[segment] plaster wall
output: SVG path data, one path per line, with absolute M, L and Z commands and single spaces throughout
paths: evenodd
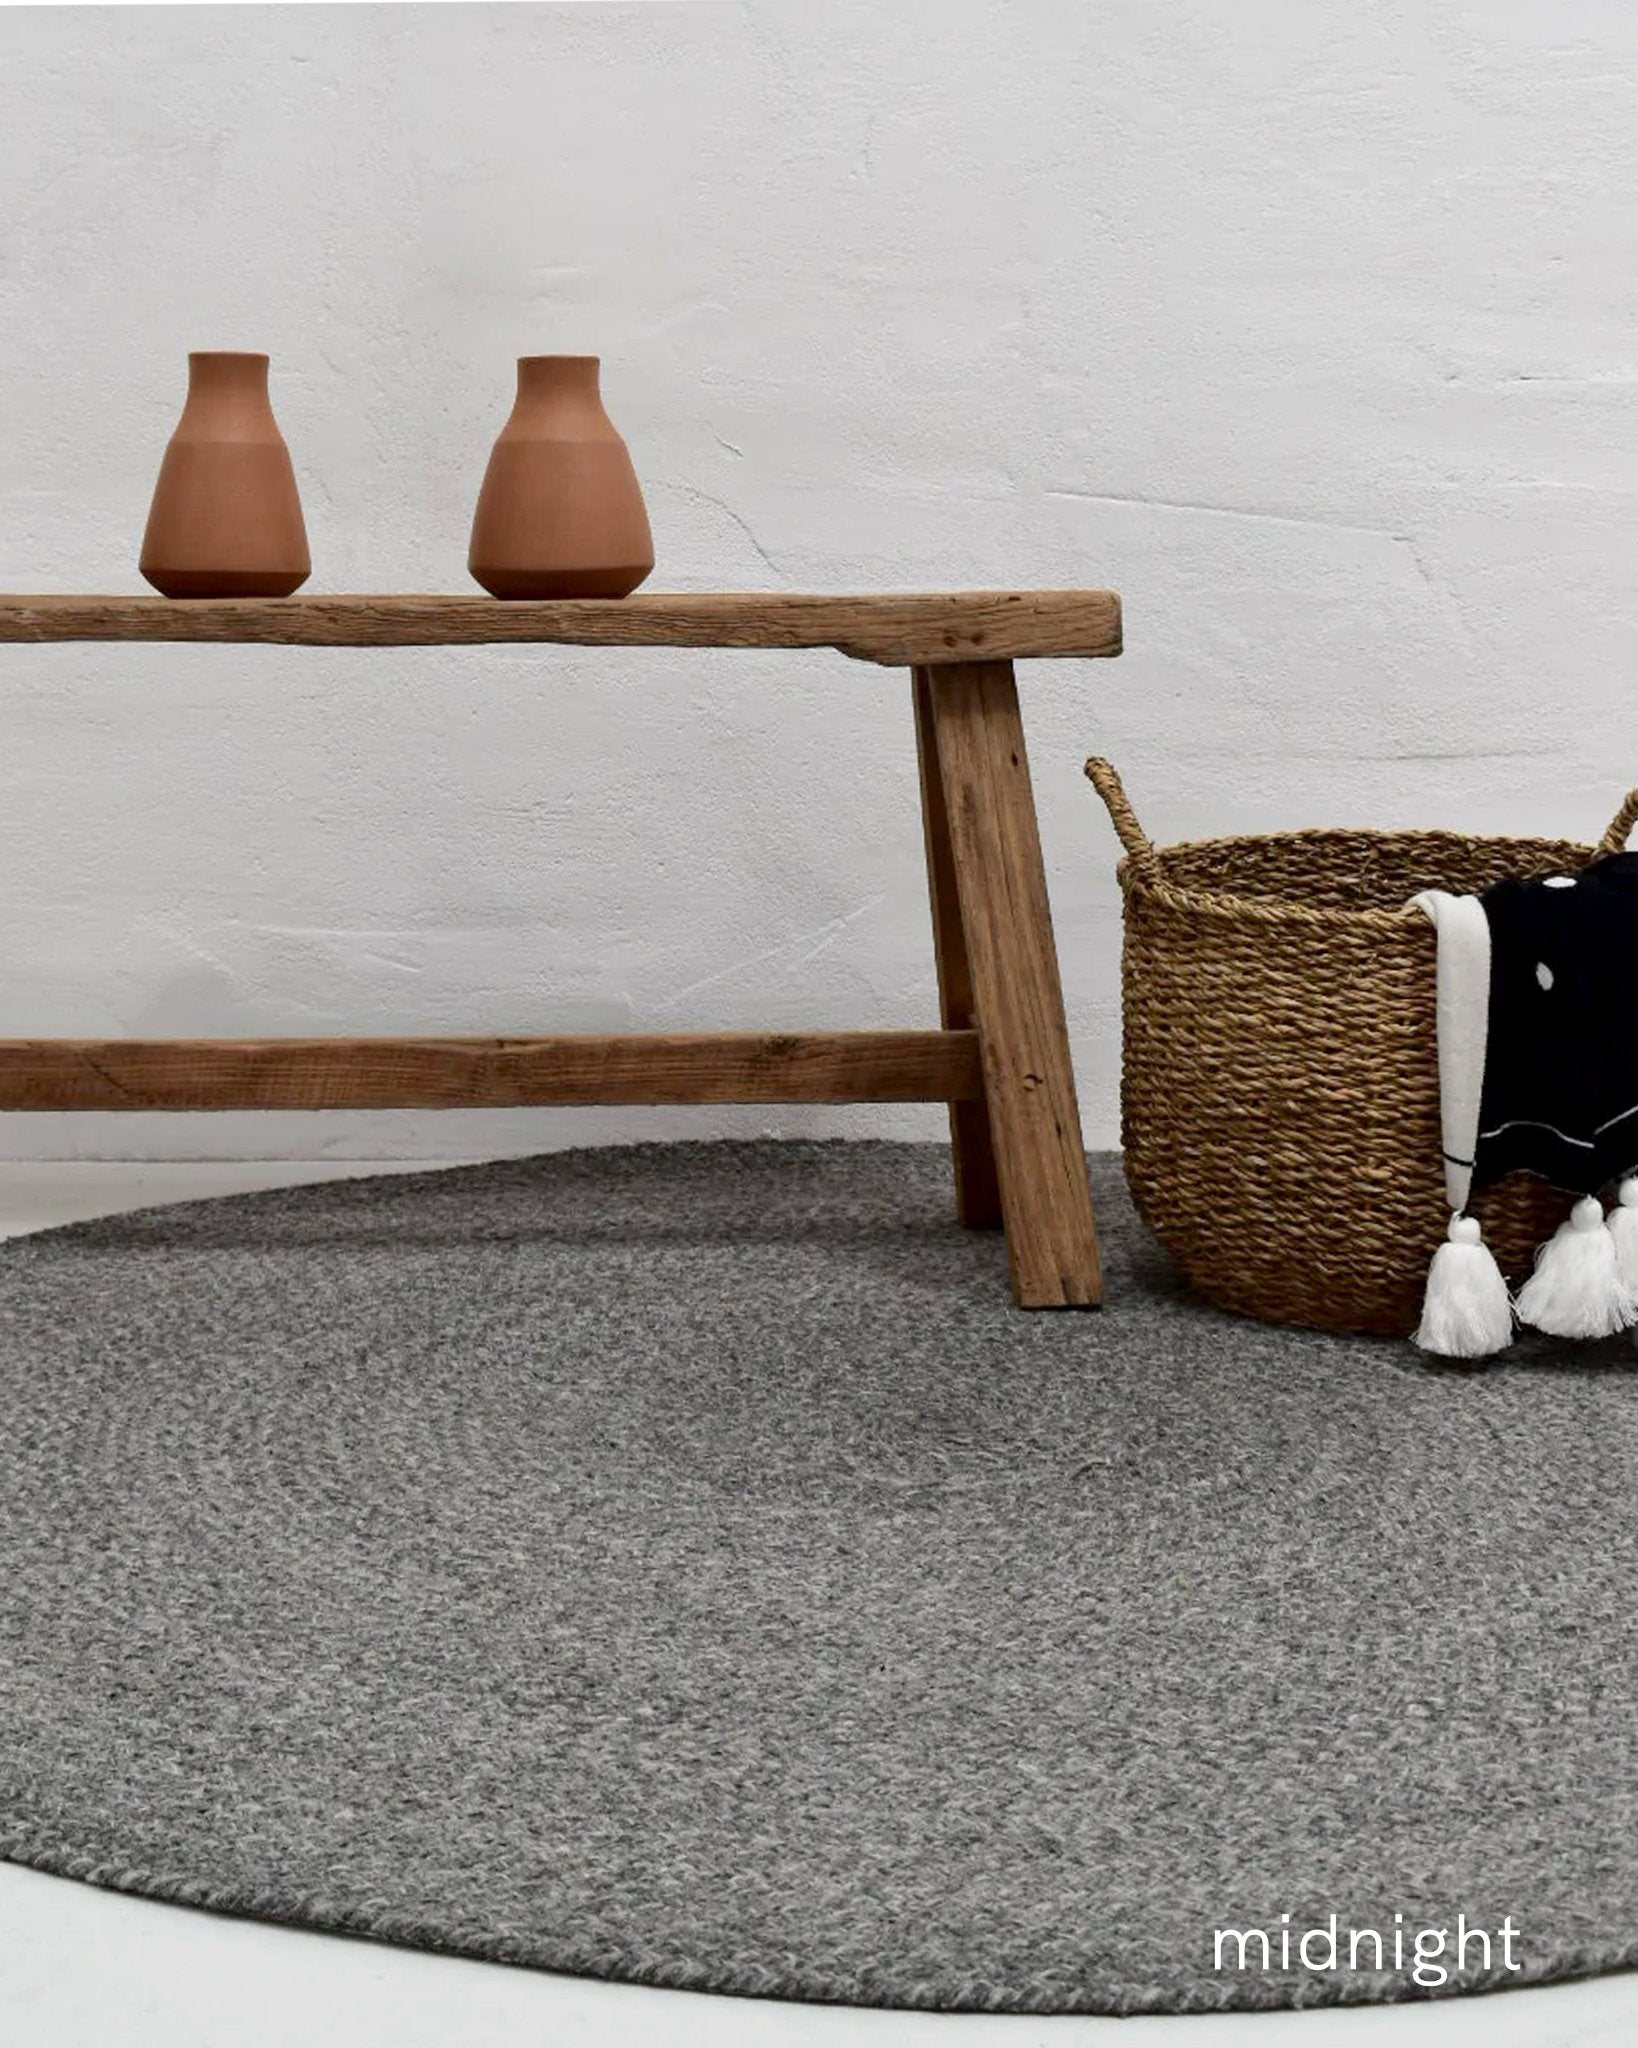
M 1021 672 L 1088 1137 L 1115 1137 L 1118 1010 L 1114 843 L 1079 762 L 1107 751 L 1160 838 L 1331 821 L 1596 834 L 1638 769 L 1638 16 L 1613 4 L 1079 0 L 702 0 L 692 5 L 0 8 L 0 588 L 135 590 L 138 536 L 191 347 L 267 348 L 323 589 L 461 589 L 471 502 L 522 351 L 594 351 L 648 491 L 663 589 L 1113 584 L 1126 598 L 1128 655 Z M 934 1015 L 906 680 L 834 656 L 483 650 L 377 652 L 79 646 L 0 652 L 0 1034 L 190 1034 L 917 1025 Z M 11 1157 L 452 1156 L 685 1132 L 937 1133 L 939 1111 L 911 1108 L 268 1117 L 11 1116 L 0 1124 Z

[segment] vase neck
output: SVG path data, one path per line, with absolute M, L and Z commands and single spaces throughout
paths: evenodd
M 600 358 L 593 356 L 563 355 L 541 355 L 519 357 L 517 368 L 519 396 L 547 393 L 580 396 L 598 400 L 600 387 Z
M 189 355 L 189 380 L 183 420 L 206 414 L 218 428 L 275 430 L 268 386 L 269 357 L 265 354 L 229 352 L 194 352 Z
M 600 359 L 592 356 L 527 356 L 519 359 L 517 369 L 517 394 L 510 422 L 516 426 L 549 417 L 558 429 L 578 427 L 589 432 L 610 431 L 600 394 Z

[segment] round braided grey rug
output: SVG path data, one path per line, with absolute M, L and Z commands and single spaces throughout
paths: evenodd
M 1132 1221 L 1113 1165 L 1097 1168 L 1111 1300 L 1102 1315 L 1020 1314 L 1007 1305 L 1001 1244 L 951 1224 L 947 1157 L 936 1147 L 728 1144 L 588 1152 L 160 1209 L 0 1245 L 0 1847 L 16 1861 L 162 1897 L 540 1966 L 717 1990 L 913 2006 L 1131 2012 L 1414 1996 L 1612 1968 L 1638 1959 L 1638 1382 L 1631 1348 L 1523 1350 L 1479 1375 L 1438 1371 L 1400 1345 L 1319 1338 L 1234 1322 L 1182 1299 Z M 1456 1929 L 1458 1913 L 1495 1942 L 1440 1985 L 1393 1963 L 1392 1930 Z M 1330 1917 L 1388 1937 L 1341 1968 L 1280 1968 L 1279 1936 Z M 1269 1970 L 1216 1968 L 1216 1931 L 1271 1930 Z

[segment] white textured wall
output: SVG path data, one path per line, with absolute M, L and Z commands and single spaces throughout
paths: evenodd
M 1638 762 L 1638 18 L 1624 5 L 1258 0 L 835 0 L 707 5 L 0 10 L 0 588 L 131 589 L 146 498 L 192 347 L 264 348 L 306 499 L 318 589 L 461 588 L 468 510 L 520 351 L 594 350 L 649 493 L 664 588 L 1113 583 L 1127 598 L 1127 658 L 1025 669 L 1026 705 L 1089 1136 L 1108 1141 L 1115 1110 L 1113 844 L 1078 765 L 1092 745 L 1112 753 L 1162 836 L 1341 820 L 1595 832 Z M 931 975 L 904 679 L 827 656 L 78 647 L 0 651 L 0 1033 L 189 1033 L 918 1024 L 931 1017 Z M 461 1153 L 678 1130 L 937 1131 L 936 1111 L 0 1119 L 10 1154 Z

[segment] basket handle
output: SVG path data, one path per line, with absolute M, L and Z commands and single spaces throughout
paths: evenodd
M 1112 823 L 1126 852 L 1134 858 L 1145 858 L 1153 853 L 1153 845 L 1141 827 L 1128 799 L 1117 771 L 1107 759 L 1092 757 L 1086 761 L 1084 771 L 1107 807 Z M 1638 791 L 1634 791 L 1634 801 L 1638 803 Z
M 1638 821 L 1638 787 L 1629 791 L 1598 845 L 1597 852 L 1600 856 L 1618 853 L 1625 848 L 1634 824 Z

